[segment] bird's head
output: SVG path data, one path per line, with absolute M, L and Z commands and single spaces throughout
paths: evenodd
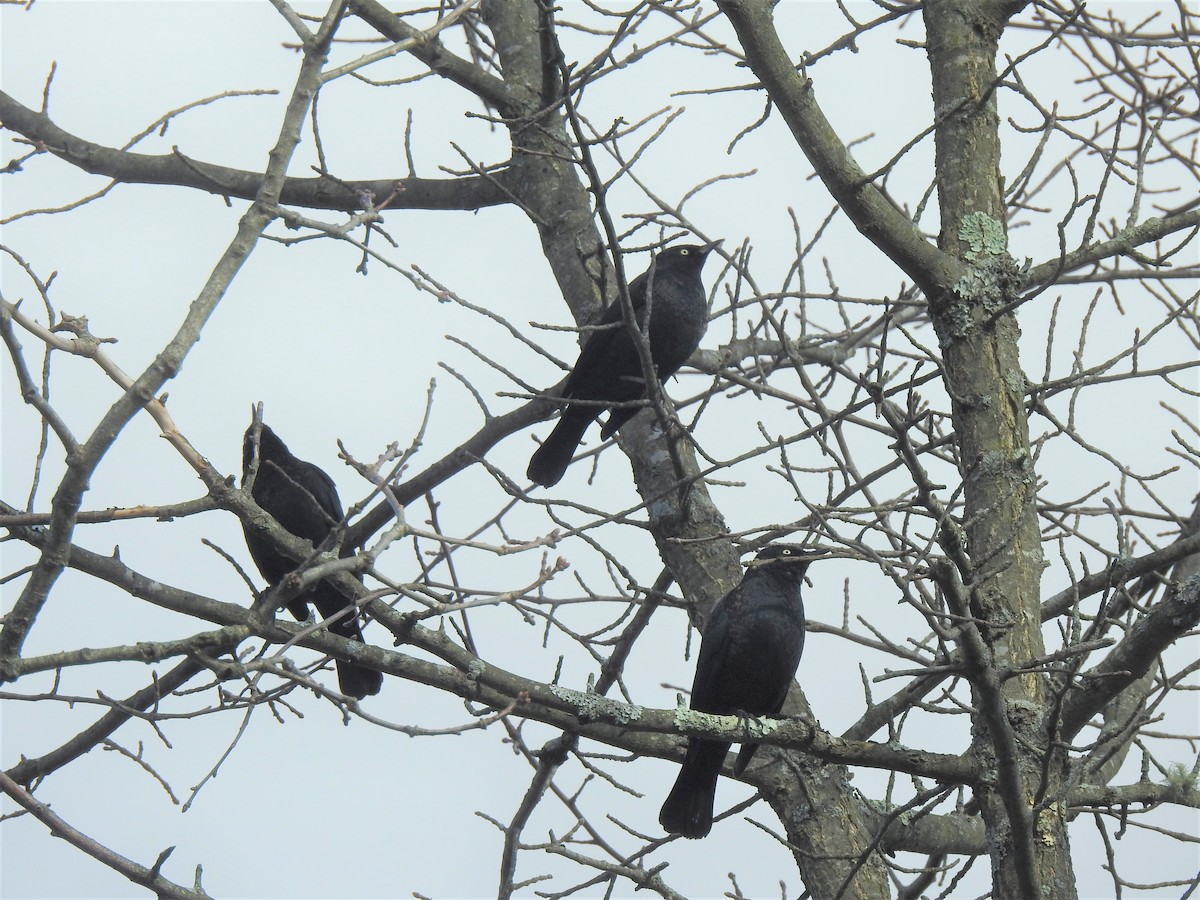
M 748 564 L 748 570 L 770 567 L 771 571 L 798 583 L 802 581 L 810 563 L 828 553 L 826 549 L 786 543 L 773 543 L 763 548 Z
M 701 269 L 708 254 L 722 243 L 721 239 L 701 245 L 679 245 L 666 248 L 659 253 L 656 258 L 657 265 L 667 264 L 672 267 Z
M 263 423 L 258 437 L 259 453 L 260 459 L 277 459 L 288 454 L 287 448 L 270 427 Z M 254 454 L 255 424 L 253 420 L 245 433 L 243 443 L 243 470 L 247 472 Z

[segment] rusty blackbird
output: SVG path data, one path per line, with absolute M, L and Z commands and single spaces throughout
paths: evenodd
M 801 589 L 807 566 L 820 551 L 777 542 L 759 551 L 740 583 L 715 605 L 704 630 L 690 700 L 692 710 L 721 715 L 778 716 L 797 669 L 806 636 Z M 711 831 L 716 783 L 730 744 L 689 737 L 685 759 L 675 783 L 660 812 L 659 821 L 666 832 L 698 839 Z M 744 742 L 734 764 L 734 775 L 741 775 L 759 745 Z
M 625 403 L 645 398 L 646 390 L 638 351 L 624 323 L 622 307 L 619 299 L 608 306 L 597 324 L 606 327 L 590 332 L 560 395 L 567 403 L 555 428 L 532 456 L 526 473 L 535 484 L 551 487 L 561 479 L 586 429 L 605 409 L 603 403 Z M 700 245 L 684 245 L 666 248 L 653 259 L 649 270 L 631 281 L 629 294 L 639 327 L 643 325 L 646 308 L 650 306 L 649 340 L 651 356 L 661 383 L 670 378 L 696 349 L 707 327 L 707 301 L 700 275 L 707 255 L 721 241 Z M 609 408 L 609 416 L 600 433 L 606 440 L 641 409 L 638 405 Z M 594 402 L 574 405 L 573 400 Z
M 258 444 L 259 466 L 251 493 L 257 503 L 288 531 L 319 546 L 343 517 L 343 509 L 334 484 L 329 475 L 314 464 L 296 458 L 272 430 L 263 423 Z M 298 563 L 281 553 L 243 523 L 243 531 L 250 554 L 263 577 L 273 586 L 298 567 Z M 288 609 L 297 620 L 304 621 L 309 617 L 308 602 L 312 601 L 324 619 L 345 608 L 350 602 L 330 583 L 322 581 L 288 602 Z M 339 659 L 336 663 L 342 693 L 358 699 L 379 693 L 382 682 L 381 673 Z M 347 615 L 331 623 L 328 630 L 335 635 L 363 642 L 358 615 Z M 245 433 L 243 445 L 243 480 L 249 473 L 254 453 L 254 424 Z

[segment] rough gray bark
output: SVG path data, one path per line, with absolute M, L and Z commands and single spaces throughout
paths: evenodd
M 958 571 L 968 605 L 951 611 L 975 619 L 964 626 L 964 653 L 977 709 L 974 751 L 983 778 L 977 792 L 992 847 L 993 891 L 997 898 L 1076 896 L 1063 806 L 1034 808 L 1043 795 L 1057 793 L 1065 773 L 1065 755 L 1050 747 L 1051 709 L 1045 676 L 1033 673 L 1000 681 L 997 669 L 1044 656 L 1039 610 L 1043 557 L 1034 501 L 1036 484 L 1024 398 L 1027 384 L 1019 359 L 1017 322 L 1005 310 L 1018 299 L 1017 265 L 1007 251 L 1007 218 L 1001 182 L 997 73 L 998 42 L 1008 19 L 1020 6 L 984 0 L 968 3 L 927 3 L 925 14 L 937 125 L 935 139 L 941 229 L 939 246 L 967 264 L 968 271 L 953 287 L 930 296 L 931 316 L 940 341 L 964 480 L 963 559 Z M 957 525 L 944 542 L 959 542 Z

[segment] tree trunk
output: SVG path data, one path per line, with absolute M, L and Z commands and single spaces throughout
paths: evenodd
M 935 147 L 941 222 L 940 247 L 970 267 L 952 291 L 931 297 L 931 312 L 942 350 L 964 485 L 963 531 L 943 536 L 943 544 L 960 549 L 958 569 L 970 607 L 952 611 L 972 618 L 962 631 L 975 704 L 973 753 L 984 776 L 978 795 L 991 849 L 994 898 L 1076 897 L 1062 802 L 1040 803 L 1057 797 L 1066 764 L 1058 752 L 1048 756 L 1051 699 L 1045 677 L 1034 672 L 1002 680 L 1000 670 L 1040 657 L 1044 651 L 1040 625 L 1040 578 L 1044 565 L 1034 502 L 1036 483 L 1030 451 L 1024 376 L 1018 357 L 1019 328 L 1008 307 L 1018 295 L 1018 269 L 1008 252 L 996 98 L 998 41 L 1014 6 L 979 0 L 969 3 L 929 0 L 924 9 L 936 115 Z

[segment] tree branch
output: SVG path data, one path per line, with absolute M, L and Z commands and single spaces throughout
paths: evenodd
M 718 5 L 734 26 L 750 67 L 762 83 L 772 104 L 780 111 L 796 141 L 841 208 L 860 231 L 932 297 L 952 287 L 966 272 L 962 264 L 930 243 L 920 233 L 911 220 L 871 184 L 820 108 L 812 81 L 796 70 L 774 27 L 772 11 L 775 4 L 766 0 L 719 0 Z
M 1063 705 L 1060 734 L 1063 741 L 1070 742 L 1091 717 L 1121 691 L 1140 678 L 1166 648 L 1200 622 L 1200 574 L 1192 576 L 1168 598 L 1157 604 L 1131 627 L 1125 638 L 1113 648 L 1099 664 L 1085 674 L 1082 686 L 1068 696 Z
M 50 809 L 48 805 L 42 803 L 27 792 L 5 773 L 0 772 L 0 789 L 49 828 L 52 835 L 63 839 L 125 877 L 132 882 L 152 890 L 158 898 L 177 898 L 181 900 L 212 900 L 200 886 L 198 870 L 195 889 L 187 889 L 164 878 L 159 871 L 173 848 L 163 851 L 153 868 L 147 868 L 119 854 L 73 827 Z
M 38 147 L 87 172 L 131 184 L 161 184 L 195 188 L 218 196 L 254 200 L 262 189 L 265 175 L 190 159 L 177 150 L 170 155 L 150 155 L 111 148 L 83 139 L 59 127 L 45 114 L 30 110 L 5 93 L 0 91 L 0 126 L 19 133 Z M 450 179 L 402 178 L 346 181 L 320 176 L 312 178 L 287 177 L 279 189 L 278 202 L 286 205 L 349 212 L 386 202 L 387 209 L 475 210 L 512 202 L 504 184 L 508 176 L 503 170 L 485 177 L 475 176 Z
M 506 115 L 514 115 L 506 84 L 500 79 L 448 51 L 437 37 L 422 39 L 424 32 L 411 26 L 400 17 L 375 0 L 350 0 L 349 10 L 391 41 L 415 41 L 408 53 L 428 66 L 430 70 L 476 95 L 480 99 L 502 111 Z
M 1138 246 L 1162 239 L 1185 229 L 1200 227 L 1200 209 L 1163 217 L 1153 217 L 1133 226 L 1124 229 L 1112 239 L 1079 248 L 1058 258 L 1041 263 L 1025 273 L 1022 279 L 1022 289 L 1027 290 L 1038 288 L 1047 283 L 1056 283 L 1059 276 L 1114 256 L 1127 255 Z
M 28 787 L 34 781 L 66 765 L 89 751 L 101 741 L 109 737 L 133 716 L 133 711 L 143 711 L 156 704 L 205 669 L 201 664 L 192 659 L 185 659 L 164 675 L 153 679 L 151 684 L 125 699 L 115 708 L 104 714 L 91 726 L 83 730 L 56 749 L 37 758 L 23 760 L 6 771 L 7 776 L 17 783 Z M 226 646 L 225 651 L 233 649 Z

